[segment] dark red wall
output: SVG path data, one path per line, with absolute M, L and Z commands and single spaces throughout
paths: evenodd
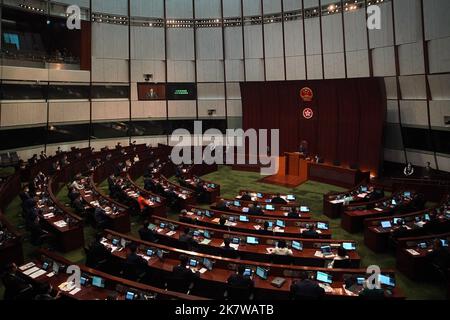
M 309 141 L 309 153 L 318 154 L 327 161 L 339 160 L 344 165 L 358 164 L 361 169 L 369 169 L 373 172 L 377 173 L 381 161 L 383 132 L 386 110 L 386 97 L 383 80 L 379 78 L 359 78 L 354 79 L 266 82 L 251 82 L 241 83 L 241 91 L 243 107 L 243 129 L 280 129 L 280 153 L 287 151 L 297 151 L 301 140 Z M 300 90 L 306 86 L 312 89 L 314 96 L 311 102 L 304 102 L 300 96 Z M 311 108 L 314 112 L 313 118 L 308 120 L 303 117 L 302 112 L 305 107 Z

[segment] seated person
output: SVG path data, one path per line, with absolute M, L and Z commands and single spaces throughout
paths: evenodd
M 142 196 L 140 192 L 137 192 L 138 196 L 138 199 L 137 199 L 141 213 L 148 213 L 148 208 L 150 207 L 150 203 L 149 200 Z
M 43 283 L 39 285 L 38 293 L 34 298 L 34 300 L 47 300 L 47 301 L 59 299 L 61 295 L 61 291 L 57 291 L 56 295 L 53 294 L 53 288 L 51 284 L 47 283 Z
M 440 239 L 434 239 L 433 244 L 433 250 L 429 253 L 427 257 L 431 264 L 431 269 L 436 273 L 441 274 L 445 274 L 450 267 L 450 255 L 448 247 L 443 247 Z
M 233 251 L 235 250 L 234 248 L 230 246 L 231 242 L 230 238 L 224 238 L 223 243 L 224 241 L 224 246 L 221 248 L 225 250 L 229 250 Z
M 242 196 L 241 195 L 240 200 L 245 201 L 252 201 L 252 198 L 248 192 L 244 192 Z
M 89 246 L 87 251 L 86 260 L 86 265 L 89 267 L 94 268 L 98 268 L 99 266 L 107 261 L 110 255 L 109 251 L 108 250 L 101 242 L 103 236 L 101 233 L 97 233 L 94 240 Z
M 227 281 L 227 282 L 230 286 L 242 288 L 249 289 L 254 287 L 254 283 L 252 279 L 248 276 L 244 276 L 245 269 L 245 265 L 238 265 L 237 270 L 237 272 L 230 275 Z
M 292 218 L 299 218 L 299 214 L 296 207 L 291 207 L 289 212 L 288 213 L 287 217 Z
M 290 291 L 292 299 L 307 299 L 311 300 L 315 299 L 319 299 L 324 296 L 325 290 L 320 287 L 318 283 L 310 279 L 307 272 L 300 272 L 299 280 L 295 281 L 291 284 Z
M 140 275 L 145 272 L 148 265 L 147 261 L 136 253 L 138 247 L 136 243 L 132 243 L 127 247 L 129 248 L 129 252 L 126 259 L 126 264 L 128 268 L 132 268 L 134 269 L 125 271 L 136 276 Z
M 271 203 L 276 204 L 286 204 L 288 203 L 287 200 L 283 199 L 279 193 L 278 192 L 276 196 L 272 198 Z
M 318 232 L 314 229 L 314 225 L 312 224 L 307 224 L 306 226 L 306 230 L 304 230 L 301 234 L 303 238 L 317 238 L 318 236 Z
M 75 188 L 69 187 L 68 190 L 68 197 L 72 205 L 73 205 L 73 202 L 78 198 L 80 194 Z
M 342 245 L 338 248 L 337 253 L 338 254 L 334 257 L 329 266 L 331 268 L 345 268 L 350 267 L 350 258 L 347 253 L 347 251 Z
M 155 190 L 155 185 L 153 181 L 152 177 L 145 177 L 144 180 L 144 189 L 148 191 L 152 191 Z
M 200 275 L 189 268 L 188 267 L 188 262 L 189 258 L 185 255 L 183 254 L 179 256 L 179 259 L 180 263 L 176 266 L 174 266 L 172 270 L 172 274 L 174 278 L 181 279 L 189 281 L 191 281 Z
M 262 215 L 264 214 L 262 209 L 260 205 L 256 202 L 253 202 L 255 203 L 249 205 L 249 209 L 248 213 L 254 215 Z
M 3 285 L 5 289 L 4 294 L 4 300 L 19 300 L 24 297 L 27 292 L 31 293 L 33 287 L 23 278 L 22 278 L 18 272 L 18 268 L 15 263 L 11 263 L 7 265 L 6 270 L 2 278 Z
M 219 224 L 222 226 L 223 226 L 225 225 L 227 221 L 227 217 L 224 215 L 222 215 L 219 220 Z
M 143 225 L 139 230 L 140 239 L 146 241 L 151 242 L 155 242 L 157 239 L 154 232 L 148 228 L 149 224 L 149 221 L 145 221 Z
M 385 294 L 384 289 L 380 288 L 374 288 L 370 289 L 366 287 L 361 291 L 359 293 L 359 297 L 369 300 L 378 300 L 383 299 L 385 298 Z
M 78 195 L 78 197 L 74 200 L 72 205 L 76 212 L 79 214 L 83 215 L 85 212 L 85 206 L 84 201 L 80 195 Z
M 216 206 L 217 210 L 224 211 L 229 211 L 228 205 L 227 204 L 225 200 L 224 199 L 220 199 L 216 204 Z
M 277 243 L 276 247 L 271 249 L 271 254 L 279 255 L 283 255 L 283 256 L 287 255 L 291 255 L 293 254 L 292 250 L 288 248 L 285 240 L 279 240 Z
M 186 227 L 183 231 L 183 232 L 179 237 L 179 241 L 182 243 L 184 243 L 189 246 L 187 247 L 194 246 L 197 244 L 197 243 L 191 234 L 191 231 L 189 227 Z
M 47 236 L 48 233 L 41 228 L 39 215 L 36 215 L 34 219 L 28 226 L 28 228 L 30 232 L 30 239 L 32 244 L 37 246 L 41 245 L 43 241 L 45 236 Z
M 32 195 L 31 195 L 29 187 L 24 187 L 22 191 L 23 192 L 20 192 L 19 196 L 22 202 L 24 202 L 29 199 L 32 199 Z
M 94 218 L 96 223 L 99 228 L 104 228 L 107 226 L 108 222 L 108 218 L 109 218 L 104 209 L 99 205 L 97 206 L 96 207 L 94 213 Z

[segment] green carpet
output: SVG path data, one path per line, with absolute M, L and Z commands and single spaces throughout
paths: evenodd
M 332 191 L 342 191 L 343 189 L 335 186 L 309 181 L 294 189 L 271 185 L 258 182 L 261 177 L 258 173 L 235 171 L 226 166 L 221 166 L 218 171 L 204 176 L 205 180 L 213 181 L 221 186 L 221 195 L 225 198 L 234 198 L 240 189 L 248 189 L 258 191 L 287 193 L 296 195 L 301 203 L 310 207 L 314 219 L 329 220 L 334 239 L 345 239 L 358 241 L 358 252 L 361 257 L 363 267 L 374 264 L 386 269 L 395 269 L 395 258 L 393 254 L 375 254 L 364 245 L 363 234 L 350 234 L 341 228 L 339 219 L 331 220 L 322 214 L 322 208 L 323 194 Z M 397 271 L 396 276 L 398 285 L 402 290 L 408 299 L 445 299 L 446 293 L 446 288 L 438 284 L 426 282 L 413 282 Z M 9 205 L 5 212 L 7 219 L 25 235 L 24 248 L 25 260 L 32 258 L 36 248 L 29 243 L 27 234 L 23 226 L 23 220 L 20 214 L 20 201 L 18 197 Z M 85 260 L 84 249 L 79 249 L 62 255 L 71 261 L 82 264 Z M 138 230 L 142 222 L 139 217 L 131 217 L 131 235 L 138 236 Z M 86 245 L 91 242 L 96 231 L 87 224 L 84 229 Z M 68 204 L 67 188 L 63 187 L 57 196 L 63 203 Z M 103 181 L 99 186 L 104 195 L 108 193 L 107 181 Z M 169 217 L 177 220 L 177 212 L 170 212 Z M 143 179 L 139 178 L 136 182 L 143 187 Z M 3 289 L 0 284 L 0 298 Z M 209 205 L 203 205 L 206 209 Z

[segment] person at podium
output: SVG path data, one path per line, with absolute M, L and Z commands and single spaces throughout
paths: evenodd
M 300 144 L 299 150 L 299 154 L 300 153 L 305 156 L 308 154 L 308 142 L 306 140 L 302 140 Z

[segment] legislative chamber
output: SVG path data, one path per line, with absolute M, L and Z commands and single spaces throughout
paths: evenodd
M 96 300 L 112 306 L 125 301 L 148 312 L 160 311 L 169 319 L 213 318 L 223 311 L 238 318 L 247 314 L 266 319 L 283 319 L 289 313 L 341 308 L 346 313 L 361 302 L 398 304 L 413 300 L 446 300 L 450 299 L 450 31 L 445 13 L 450 11 L 449 0 L 387 0 L 381 1 L 289 0 L 3 0 L 0 5 L 0 305 L 19 303 L 16 311 L 37 300 L 56 300 L 53 305 Z M 90 316 L 83 306 L 74 308 Z M 321 304 L 308 306 L 303 299 Z M 60 314 L 52 309 L 48 316 Z

